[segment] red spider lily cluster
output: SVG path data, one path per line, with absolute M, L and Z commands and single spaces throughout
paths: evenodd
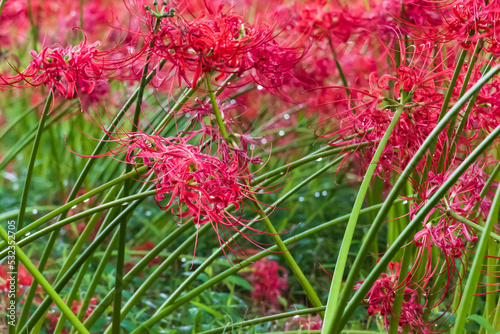
M 108 152 L 91 155 L 77 154 L 85 158 L 111 157 L 140 172 L 132 188 L 141 184 L 155 187 L 155 203 L 179 225 L 194 223 L 197 229 L 210 223 L 221 247 L 233 251 L 235 234 L 260 247 L 262 243 L 252 240 L 251 235 L 272 233 L 253 227 L 253 223 L 266 218 L 273 209 L 256 198 L 279 190 L 258 178 L 264 161 L 253 153 L 257 145 L 273 140 L 279 144 L 300 142 L 299 131 L 290 135 L 275 130 L 300 123 L 298 113 L 315 120 L 317 140 L 334 148 L 346 148 L 339 170 L 361 178 L 369 168 L 381 142 L 386 143 L 375 167 L 375 178 L 383 183 L 383 192 L 389 190 L 442 119 L 480 79 L 487 70 L 499 65 L 500 45 L 497 39 L 500 15 L 499 1 L 469 0 L 436 2 L 424 0 L 342 1 L 310 0 L 294 2 L 277 1 L 271 4 L 256 0 L 252 5 L 267 14 L 250 17 L 248 0 L 240 3 L 197 1 L 166 2 L 131 0 L 121 6 L 103 1 L 93 1 L 81 8 L 86 24 L 72 31 L 76 34 L 84 33 L 83 41 L 67 46 L 51 43 L 60 37 L 58 32 L 31 31 L 45 35 L 50 43 L 30 52 L 31 59 L 26 67 L 9 62 L 0 78 L 0 90 L 35 87 L 68 100 L 77 99 L 84 104 L 107 95 L 113 82 L 121 83 L 120 87 L 140 83 L 138 96 L 141 100 L 149 78 L 155 91 L 166 92 L 180 107 L 166 110 L 176 123 L 181 118 L 190 118 L 182 129 L 175 123 L 176 135 L 167 135 L 165 124 L 143 119 L 137 124 L 118 125 L 105 129 Z M 401 259 L 393 259 L 388 273 L 381 274 L 365 298 L 369 315 L 381 315 L 385 328 L 391 325 L 396 294 L 403 294 L 398 332 L 438 333 L 441 317 L 429 319 L 424 310 L 440 306 L 449 311 L 453 293 L 460 289 L 468 268 L 468 254 L 477 242 L 476 229 L 490 212 L 493 193 L 499 182 L 488 183 L 497 154 L 490 152 L 474 163 L 429 213 L 407 244 L 414 252 L 408 276 L 400 279 Z M 457 113 L 456 119 L 445 127 L 423 159 L 416 165 L 403 197 L 410 203 L 401 219 L 413 219 L 465 159 L 500 122 L 500 77 L 494 76 Z M 272 260 L 260 260 L 254 264 L 247 278 L 254 288 L 252 298 L 276 306 L 278 298 L 287 287 L 286 270 Z M 26 34 L 37 14 L 52 12 L 75 19 L 77 14 L 64 12 L 65 0 L 50 7 L 43 1 L 33 1 L 29 10 L 21 1 L 7 1 L 0 24 L 0 40 L 11 45 L 16 42 L 9 33 L 4 36 L 2 28 L 20 22 L 16 29 Z M 253 123 L 261 106 L 266 106 L 266 113 L 272 113 L 272 120 L 261 129 L 279 136 L 252 137 Z M 297 318 L 301 329 L 320 329 L 323 321 Z M 98 19 L 109 19 L 109 36 L 98 36 Z M 136 101 L 136 116 L 141 116 L 147 102 Z M 182 98 L 172 97 L 174 89 L 184 90 Z M 137 250 L 151 250 L 153 244 L 144 244 Z M 435 283 L 443 274 L 445 278 L 442 287 Z M 61 19 L 62 26 L 69 25 L 68 19 Z M 397 122 L 393 130 L 388 131 L 395 118 Z M 125 118 L 132 119 L 132 111 Z
M 46 315 L 50 325 L 51 330 L 54 331 L 61 316 L 60 312 L 59 312 L 54 309 Z M 97 298 L 91 298 L 89 305 L 84 315 L 84 319 L 87 319 L 91 315 L 95 308 L 97 304 Z M 74 300 L 71 306 L 72 312 L 76 314 L 81 310 L 82 303 Z M 71 330 L 63 329 L 62 332 L 64 334 L 69 334 Z M 52 306 L 55 307 L 55 305 Z
M 433 323 L 426 322 L 424 319 L 424 308 L 425 304 L 421 304 L 420 300 L 421 298 L 417 290 L 410 288 L 408 284 L 401 286 L 398 282 L 400 274 L 400 263 L 397 262 L 389 264 L 389 268 L 390 274 L 383 273 L 370 290 L 367 296 L 368 312 L 369 315 L 378 314 L 383 317 L 385 326 L 389 327 L 391 319 L 393 315 L 392 310 L 396 294 L 400 289 L 404 289 L 403 294 L 403 300 L 401 312 L 398 319 L 399 325 L 403 328 L 407 327 L 412 332 L 423 332 L 427 333 L 432 332 Z
M 10 288 L 10 280 L 12 277 L 6 266 L 0 266 L 0 289 L 2 292 L 4 298 L 7 299 L 7 295 Z M 19 295 L 23 293 L 25 288 L 30 286 L 33 278 L 26 268 L 20 265 L 18 273 L 18 281 L 21 288 L 17 291 Z
M 227 74 L 236 73 L 240 76 L 247 71 L 256 80 L 261 81 L 273 86 L 278 86 L 291 78 L 293 68 L 302 57 L 304 47 L 295 41 L 294 45 L 278 43 L 275 27 L 264 22 L 251 24 L 245 21 L 243 17 L 222 3 L 216 8 L 204 8 L 194 17 L 182 14 L 191 12 L 190 4 L 186 4 L 186 8 L 176 8 L 165 6 L 156 12 L 149 7 L 141 7 L 142 1 L 131 4 L 141 22 L 145 23 L 147 30 L 142 32 L 138 35 L 145 40 L 141 42 L 144 47 L 130 57 L 143 56 L 145 62 L 151 59 L 156 62 L 167 60 L 166 68 L 163 72 L 169 73 L 173 71 L 181 83 L 182 79 L 192 87 L 196 86 L 199 78 L 212 71 L 219 73 L 215 80 L 223 79 Z M 157 24 L 152 24 L 152 17 L 165 17 Z M 180 9 L 181 15 L 176 14 Z
M 251 295 L 252 299 L 261 303 L 266 308 L 276 308 L 279 302 L 278 297 L 281 297 L 283 292 L 288 288 L 287 278 L 288 273 L 287 269 L 279 265 L 275 260 L 263 259 L 254 263 L 248 273 L 245 274 L 246 278 L 253 288 Z
M 69 46 L 65 48 L 59 47 L 50 48 L 46 46 L 38 55 L 35 50 L 30 53 L 33 59 L 27 68 L 13 77 L 1 77 L 2 85 L 20 88 L 31 87 L 36 87 L 42 85 L 55 90 L 64 95 L 67 99 L 71 99 L 81 92 L 88 94 L 92 93 L 96 85 L 101 78 L 103 71 L 99 64 L 99 41 L 89 45 L 86 37 L 78 46 Z

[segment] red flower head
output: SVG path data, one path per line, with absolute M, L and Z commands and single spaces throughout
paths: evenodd
M 204 75 L 212 71 L 219 73 L 216 79 L 221 79 L 229 73 L 241 74 L 252 69 L 251 73 L 255 80 L 264 82 L 268 85 L 278 86 L 290 78 L 292 74 L 292 69 L 302 57 L 303 48 L 297 47 L 285 47 L 282 43 L 278 43 L 273 26 L 265 23 L 251 24 L 245 22 L 242 16 L 231 10 L 224 10 L 224 4 L 220 5 L 215 11 L 209 8 L 201 12 L 193 18 L 187 13 L 180 12 L 175 8 L 165 7 L 161 9 L 159 13 L 152 11 L 148 6 L 147 10 L 136 8 L 138 4 L 129 7 L 131 11 L 138 12 L 137 16 L 147 25 L 149 31 L 137 33 L 138 40 L 144 37 L 144 47 L 129 57 L 141 62 L 148 62 L 151 55 L 155 61 L 168 60 L 164 71 L 176 73 L 179 83 L 184 81 L 195 87 L 199 79 Z M 154 25 L 155 17 L 162 22 L 158 25 Z
M 276 307 L 278 303 L 278 297 L 280 297 L 282 292 L 288 288 L 287 279 L 288 274 L 286 269 L 282 267 L 275 261 L 264 258 L 255 262 L 247 276 L 247 279 L 254 289 L 252 292 L 252 299 L 269 304 L 273 307 Z
M 25 267 L 20 265 L 18 268 L 17 279 L 19 288 L 18 293 L 20 296 L 24 291 L 24 287 L 28 287 L 32 284 L 33 277 Z M 10 283 L 9 279 L 11 278 L 8 273 L 5 266 L 0 266 L 0 291 L 7 292 L 10 287 Z M 7 298 L 7 293 L 3 295 Z
M 378 313 L 383 317 L 385 326 L 388 330 L 390 324 L 390 320 L 393 315 L 392 310 L 397 290 L 404 289 L 403 305 L 399 319 L 399 333 L 408 325 L 411 333 L 431 333 L 430 324 L 423 320 L 423 312 L 424 306 L 420 304 L 420 297 L 418 291 L 409 287 L 410 283 L 408 277 L 402 284 L 398 284 L 400 272 L 400 263 L 394 262 L 389 264 L 389 268 L 390 274 L 382 273 L 379 278 L 374 284 L 366 296 L 365 302 L 369 305 L 368 312 L 371 315 Z
M 221 246 L 230 244 L 225 240 L 230 240 L 232 232 L 240 233 L 247 239 L 255 243 L 248 236 L 241 232 L 241 228 L 247 228 L 255 232 L 264 233 L 253 228 L 248 225 L 249 220 L 245 220 L 243 216 L 243 209 L 248 206 L 252 210 L 256 211 L 243 200 L 255 201 L 254 195 L 265 193 L 258 185 L 251 186 L 252 174 L 248 172 L 248 160 L 242 159 L 226 146 L 221 145 L 218 151 L 213 154 L 203 152 L 203 145 L 195 146 L 187 143 L 199 133 L 196 132 L 185 137 L 169 137 L 165 138 L 158 135 L 149 135 L 142 133 L 122 133 L 123 138 L 115 138 L 114 141 L 120 143 L 119 147 L 99 156 L 119 155 L 126 152 L 125 162 L 138 167 L 147 165 L 150 169 L 140 177 L 147 177 L 154 175 L 153 181 L 156 185 L 156 194 L 155 199 L 159 207 L 163 210 L 169 210 L 175 216 L 179 218 L 178 223 L 183 224 L 191 221 L 198 226 L 210 223 L 216 232 Z
M 39 54 L 35 51 L 29 52 L 33 59 L 25 70 L 12 77 L 4 77 L 0 76 L 0 88 L 9 86 L 19 88 L 45 86 L 59 92 L 69 100 L 82 93 L 91 94 L 97 84 L 104 83 L 103 76 L 104 70 L 107 69 L 104 65 L 104 54 L 98 51 L 101 42 L 96 42 L 88 45 L 86 37 L 81 43 L 75 46 L 69 46 L 65 48 L 58 46 L 52 48 L 46 47 Z

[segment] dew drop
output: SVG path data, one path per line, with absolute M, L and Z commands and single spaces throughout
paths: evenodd
M 280 136 L 282 136 L 286 133 L 282 130 L 280 130 L 279 133 Z
M 320 197 L 320 193 L 318 192 L 316 192 L 315 195 L 315 197 Z
M 299 199 L 299 202 L 303 202 L 304 201 L 304 197 L 300 196 L 302 197 L 299 197 L 298 201 Z
M 38 210 L 37 209 L 33 209 L 32 212 L 33 214 L 37 214 L 38 212 Z
M 284 119 L 288 120 L 290 117 L 290 115 L 289 114 L 285 114 L 284 117 Z

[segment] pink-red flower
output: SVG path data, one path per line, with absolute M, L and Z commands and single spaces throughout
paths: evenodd
M 50 47 L 43 48 L 41 52 L 31 51 L 32 60 L 26 69 L 22 71 L 17 71 L 17 75 L 10 77 L 0 76 L 0 88 L 12 87 L 16 88 L 37 87 L 43 85 L 55 92 L 57 91 L 63 95 L 67 99 L 72 99 L 82 93 L 88 94 L 92 93 L 96 85 L 105 83 L 104 72 L 107 68 L 104 64 L 103 54 L 98 50 L 100 42 L 88 44 L 86 36 L 84 40 L 74 47 L 70 45 L 64 48 L 60 46 Z
M 287 278 L 288 274 L 286 269 L 282 267 L 275 261 L 264 258 L 254 263 L 246 275 L 246 278 L 253 288 L 251 295 L 253 300 L 262 302 L 269 306 L 274 307 L 278 306 L 278 297 L 282 297 L 282 293 L 288 288 Z

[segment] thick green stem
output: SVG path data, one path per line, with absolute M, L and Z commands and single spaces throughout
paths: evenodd
M 3 227 L 0 226 L 0 234 L 1 238 L 15 249 L 15 254 L 20 260 L 33 277 L 35 279 L 39 282 L 41 286 L 47 293 L 60 309 L 62 313 L 64 313 L 75 327 L 79 330 L 81 334 L 89 334 L 88 330 L 84 327 L 82 323 L 78 320 L 71 310 L 60 297 L 57 292 L 37 269 L 35 266 L 18 245 L 15 244 L 15 240 L 10 237 Z M 14 327 L 13 325 L 8 327 Z
M 323 329 L 324 333 L 333 333 L 335 325 L 340 317 L 340 312 L 338 312 L 338 299 L 340 292 L 345 268 L 350 247 L 362 206 L 367 192 L 373 177 L 376 167 L 388 141 L 404 109 L 404 101 L 402 101 L 392 119 L 373 156 L 369 167 L 365 175 L 354 204 L 350 219 L 347 225 L 346 229 L 335 267 L 334 273 L 329 294 L 325 319 Z
M 461 50 L 460 54 L 457 61 L 455 69 L 446 93 L 438 119 L 438 122 L 442 119 L 447 112 L 448 107 L 458 78 L 462 69 L 463 64 L 465 59 L 468 52 L 468 50 Z
M 454 325 L 452 333 L 457 334 L 463 333 L 466 320 L 471 308 L 470 300 L 472 300 L 480 275 L 489 240 L 489 235 L 493 229 L 494 224 L 498 222 L 498 212 L 500 205 L 500 187 L 498 187 L 494 198 L 491 207 L 485 226 L 484 231 L 479 240 L 476 250 L 476 252 L 463 295 L 457 312 L 455 325 Z
M 4 6 L 7 0 L 0 0 L 0 18 L 1 16 L 1 15 L 3 11 Z
M 405 247 L 403 253 L 403 257 L 401 261 L 400 270 L 398 281 L 398 289 L 393 303 L 392 312 L 392 316 L 388 334 L 398 334 L 399 326 L 399 318 L 401 315 L 402 306 L 403 304 L 405 291 L 408 279 L 407 275 L 409 270 L 410 262 L 412 258 L 413 253 L 413 249 L 410 245 L 410 247 Z
M 453 211 L 449 211 L 448 214 L 451 217 L 463 223 L 484 234 L 485 230 L 483 227 L 466 218 L 461 216 L 457 213 Z M 500 235 L 496 234 L 496 233 L 492 231 L 488 234 L 491 238 L 500 242 Z
M 266 227 L 272 235 L 273 238 L 277 245 L 279 250 L 282 254 L 286 261 L 290 269 L 294 274 L 295 277 L 299 282 L 307 296 L 312 305 L 317 308 L 323 306 L 321 301 L 308 280 L 291 254 L 289 250 L 285 245 L 282 240 L 277 231 L 268 217 L 262 212 L 261 218 L 263 218 L 264 223 Z M 255 203 L 259 212 L 263 211 L 260 206 L 256 201 Z M 323 311 L 320 312 L 323 318 Z
M 468 68 L 462 84 L 462 87 L 459 93 L 459 98 L 463 96 L 465 93 L 467 89 L 470 78 L 474 70 L 475 64 L 477 60 L 477 57 L 482 48 L 482 42 L 481 40 L 477 42 L 475 49 L 468 64 Z M 455 125 L 456 119 L 453 119 L 450 123 L 450 125 L 448 131 L 448 138 L 452 138 L 454 130 L 455 130 Z M 461 133 L 457 133 L 458 135 Z
M 23 228 L 29 191 L 30 187 L 35 163 L 46 119 L 52 106 L 53 95 L 50 91 L 45 101 L 45 105 L 41 115 L 35 139 L 29 161 L 25 182 L 23 189 L 19 212 L 16 223 L 16 232 Z M 17 278 L 17 273 L 10 279 L 14 278 L 13 293 L 9 295 L 9 305 L 17 305 L 17 291 L 18 287 Z M 15 255 L 14 268 L 11 272 L 18 273 L 18 259 Z M 9 334 L 14 334 L 16 331 L 17 323 L 13 326 L 8 327 Z
M 227 131 L 224 119 L 224 117 L 221 113 L 218 105 L 216 99 L 215 93 L 212 89 L 209 76 L 207 76 L 206 79 L 207 88 L 208 90 L 210 99 L 216 119 L 217 122 L 219 127 L 219 130 L 226 140 L 229 140 L 229 135 Z
M 321 312 L 325 310 L 325 305 L 320 307 L 310 308 L 301 310 L 284 313 L 263 317 L 251 320 L 244 321 L 232 324 L 222 327 L 207 331 L 202 332 L 198 334 L 208 334 L 229 333 L 238 330 L 242 328 L 247 327 L 266 322 L 268 322 L 280 319 L 293 317 L 297 315 L 317 313 L 315 312 Z

